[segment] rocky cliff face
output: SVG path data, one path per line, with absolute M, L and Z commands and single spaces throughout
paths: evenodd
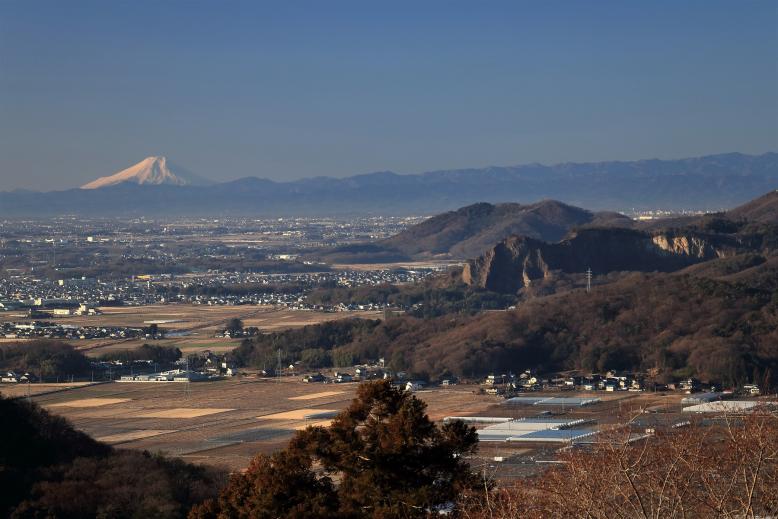
M 558 243 L 550 243 L 519 236 L 512 236 L 494 246 L 477 259 L 471 260 L 464 267 L 462 275 L 464 283 L 498 292 L 513 293 L 524 287 L 528 287 L 535 281 L 552 277 L 555 271 L 570 273 L 581 273 L 590 268 L 595 275 L 616 271 L 674 271 L 692 264 L 716 258 L 735 255 L 742 248 L 735 238 L 717 235 L 705 235 L 686 231 L 680 232 L 666 231 L 653 234 L 629 229 L 585 229 Z
M 717 249 L 713 244 L 703 238 L 696 236 L 690 236 L 686 235 L 676 236 L 665 234 L 652 235 L 652 242 L 660 249 L 671 254 L 683 256 L 691 258 L 699 258 L 705 260 L 726 255 L 726 253 Z

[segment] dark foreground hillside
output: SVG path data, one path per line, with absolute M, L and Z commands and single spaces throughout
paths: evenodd
M 76 430 L 65 420 L 23 400 L 13 400 L 0 397 L 0 517 L 113 518 L 147 517 L 170 518 L 186 517 L 190 507 L 216 494 L 224 478 L 222 474 L 178 460 L 141 452 L 118 450 L 99 442 Z

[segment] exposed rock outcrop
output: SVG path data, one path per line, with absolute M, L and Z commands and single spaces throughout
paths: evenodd
M 611 228 L 607 229 L 584 229 L 557 243 L 549 243 L 521 236 L 512 236 L 500 242 L 478 258 L 468 262 L 463 269 L 462 278 L 466 284 L 504 293 L 512 293 L 537 281 L 551 277 L 554 271 L 569 273 L 581 273 L 590 268 L 595 275 L 618 271 L 674 271 L 699 262 L 737 254 L 742 248 L 735 237 L 667 231 L 653 234 L 635 230 Z

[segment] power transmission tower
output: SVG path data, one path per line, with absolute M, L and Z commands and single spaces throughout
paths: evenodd
M 586 274 L 587 284 L 587 288 L 586 286 L 587 293 L 591 293 L 591 287 L 592 273 L 591 268 L 587 268 Z
M 281 359 L 281 351 L 280 347 L 277 351 L 278 356 L 277 375 L 277 379 L 280 383 L 281 372 L 282 368 Z

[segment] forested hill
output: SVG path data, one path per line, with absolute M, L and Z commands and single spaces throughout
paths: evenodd
M 572 229 L 584 226 L 609 227 L 632 227 L 634 223 L 631 219 L 618 213 L 608 212 L 594 212 L 571 206 L 555 200 L 543 200 L 532 204 L 503 203 L 499 204 L 479 203 L 441 214 L 410 227 L 392 237 L 368 244 L 350 245 L 319 253 L 319 258 L 332 263 L 398 261 L 402 260 L 440 258 L 468 259 L 479 255 L 498 242 L 512 235 L 520 235 L 550 242 L 561 240 Z
M 778 188 L 764 195 L 734 209 L 726 213 L 728 218 L 738 220 L 746 220 L 754 222 L 778 224 Z
M 630 227 L 632 220 L 617 213 L 602 212 L 597 213 L 552 200 L 544 200 L 533 204 L 525 205 L 509 203 L 496 205 L 480 203 L 436 216 L 379 243 L 384 246 L 394 248 L 411 257 L 426 257 L 442 255 L 458 258 L 469 258 L 479 254 L 495 243 L 508 236 L 516 234 L 552 242 L 561 240 L 571 229 L 586 225 L 605 226 L 610 225 Z
M 476 377 L 495 371 L 520 371 L 531 367 L 546 370 L 580 369 L 586 371 L 610 369 L 653 370 L 662 381 L 692 376 L 729 385 L 759 379 L 778 373 L 778 259 L 740 256 L 702 263 L 688 272 L 643 274 L 635 272 L 609 284 L 596 284 L 591 293 L 579 289 L 553 295 L 530 298 L 513 310 L 483 313 L 476 315 L 450 314 L 426 320 L 404 315 L 384 321 L 342 321 L 262 336 L 241 346 L 235 353 L 244 364 L 262 366 L 281 347 L 292 360 L 307 360 L 313 367 L 364 362 L 384 357 L 393 368 L 435 378 L 448 373 Z

